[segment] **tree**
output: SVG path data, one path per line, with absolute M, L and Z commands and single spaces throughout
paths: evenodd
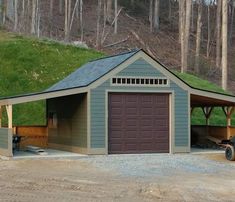
M 0 0 L 0 26 L 4 25 L 3 24 L 3 11 L 4 5 L 3 4 L 3 0 Z
M 232 41 L 233 31 L 234 17 L 235 1 L 231 0 L 233 1 L 230 1 L 231 13 L 231 18 L 230 16 L 231 20 L 230 24 L 229 37 L 229 47 L 233 46 L 232 45 Z
M 102 0 L 98 0 L 97 13 L 97 22 L 96 33 L 97 31 L 96 36 L 96 47 L 99 49 L 101 45 L 101 41 L 100 30 L 100 26 L 101 14 Z
M 107 19 L 108 23 L 110 23 L 111 25 L 112 21 L 112 0 L 107 0 L 107 7 L 106 5 L 107 9 Z
M 159 15 L 160 13 L 159 12 L 160 0 L 155 0 L 154 7 L 154 16 L 153 20 L 154 18 L 153 22 L 153 26 L 155 31 L 159 31 L 160 27 L 159 19 Z
M 211 1 L 210 1 L 207 7 L 207 50 L 206 55 L 208 59 L 210 55 L 210 50 L 211 34 L 211 10 L 210 12 Z
M 81 37 L 81 41 L 83 41 L 84 30 L 83 27 L 83 0 L 80 0 L 80 12 L 79 10 L 80 16 L 80 29 Z
M 18 0 L 14 0 L 14 31 L 17 31 L 18 27 Z
M 114 4 L 115 16 L 114 29 L 114 33 L 117 34 L 118 19 L 118 1 L 116 0 L 114 2 L 115 6 Z
M 202 24 L 202 0 L 199 0 L 198 3 L 198 10 L 197 25 L 196 42 L 196 51 L 195 66 L 195 70 L 198 74 L 199 72 L 199 64 L 201 44 L 201 40 Z
M 36 0 L 32 0 L 32 9 L 31 24 L 31 34 L 35 34 L 36 32 L 35 28 L 36 24 L 36 2 L 37 4 Z
M 151 34 L 153 31 L 153 0 L 150 0 L 149 9 L 149 15 L 150 29 Z
M 64 28 L 65 38 L 64 36 L 65 41 L 68 41 L 70 36 L 70 30 L 71 14 L 71 0 L 66 0 L 64 1 L 65 5 L 64 7 L 65 11 L 65 23 Z
M 49 27 L 50 31 L 49 30 L 50 33 L 50 37 L 52 37 L 53 22 L 53 12 L 54 4 L 54 0 L 50 0 L 50 10 L 49 14 L 50 22 L 50 29 Z
M 189 41 L 190 25 L 191 7 L 192 1 L 190 0 L 182 0 L 180 1 L 179 2 L 179 19 L 180 29 L 179 34 L 180 32 L 181 52 L 181 72 L 183 72 L 187 71 L 188 59 L 189 45 Z
M 220 68 L 221 62 L 221 1 L 223 0 L 217 0 L 217 5 L 216 22 L 216 67 L 219 68 Z
M 227 0 L 222 0 L 222 56 L 221 60 L 222 72 L 222 88 L 225 90 L 227 90 L 227 80 L 228 72 L 227 61 L 228 37 L 228 4 Z
M 63 1 L 65 0 L 59 0 L 59 10 L 60 16 L 63 12 Z

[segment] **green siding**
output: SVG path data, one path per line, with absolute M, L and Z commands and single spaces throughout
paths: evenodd
M 119 87 L 110 85 L 110 80 L 107 80 L 101 85 L 96 88 L 91 90 L 91 148 L 105 148 L 105 126 L 106 128 L 105 119 L 105 95 L 107 89 L 112 90 L 124 90 L 122 91 L 131 90 L 140 90 L 138 91 L 151 90 L 174 91 L 175 97 L 175 146 L 182 146 L 187 147 L 189 142 L 188 137 L 188 123 L 189 119 L 188 114 L 188 105 L 189 107 L 188 98 L 188 92 L 182 89 L 177 85 L 171 81 L 169 87 L 132 87 L 134 86 L 126 87 L 128 86 L 123 87 L 119 86 Z M 149 64 L 143 60 L 138 60 L 117 74 L 117 76 L 156 76 L 160 77 L 164 75 L 158 71 L 153 67 Z
M 87 148 L 87 94 L 81 94 L 59 98 L 52 99 L 48 100 L 48 115 L 51 112 L 56 112 L 58 121 L 57 128 L 53 128 L 49 126 L 48 135 L 48 142 L 50 143 L 66 145 L 71 146 L 75 146 L 83 148 Z
M 8 141 L 9 129 L 4 128 L 0 128 L 0 149 L 8 149 Z
M 136 61 L 127 68 L 126 68 L 122 71 L 117 74 L 117 76 L 140 76 L 147 77 L 145 76 L 154 77 L 160 77 L 164 76 L 163 74 L 158 71 L 156 71 L 156 69 L 149 64 L 144 61 L 146 60 L 141 59 Z

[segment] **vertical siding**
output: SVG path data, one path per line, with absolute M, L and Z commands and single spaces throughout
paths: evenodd
M 70 146 L 75 146 L 85 148 L 87 147 L 87 94 L 78 94 L 80 95 L 67 96 L 65 97 L 52 99 L 48 100 L 48 114 L 51 112 L 56 112 L 58 121 L 57 128 L 55 128 L 48 126 L 48 143 L 60 144 Z
M 12 155 L 12 129 L 4 128 L 0 128 L 0 155 L 10 157 L 12 157 L 13 153 Z
M 9 129 L 5 128 L 0 128 L 0 148 L 3 149 L 8 149 L 8 139 Z
M 170 90 L 174 91 L 175 97 L 175 146 L 184 147 L 188 147 L 188 132 L 189 134 L 188 123 L 189 118 L 188 115 L 188 92 L 182 89 L 173 82 L 171 81 L 169 87 L 122 87 L 110 86 L 110 80 L 107 80 L 101 85 L 96 88 L 91 90 L 91 148 L 105 148 L 105 132 L 106 134 L 105 113 L 106 108 L 105 105 L 106 101 L 105 98 L 107 89 L 112 90 L 137 90 L 141 91 L 148 90 L 161 90 L 165 91 Z M 165 76 L 153 67 L 149 64 L 143 60 L 138 60 L 117 74 L 119 76 L 156 76 L 160 77 Z

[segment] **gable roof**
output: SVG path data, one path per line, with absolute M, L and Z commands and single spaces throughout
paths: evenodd
M 106 57 L 89 62 L 79 68 L 74 72 L 65 78 L 46 90 L 45 92 L 55 91 L 69 89 L 83 87 L 85 87 L 97 80 L 118 66 L 130 58 L 138 52 L 141 50 L 133 50 L 133 51 L 120 54 L 112 56 Z
M 231 95 L 227 95 L 223 93 L 213 92 L 214 91 L 200 89 L 192 86 L 188 83 L 183 80 L 177 75 L 161 63 L 141 49 L 132 51 L 120 54 L 99 59 L 90 62 L 84 65 L 80 68 L 61 81 L 44 91 L 37 93 L 27 94 L 2 98 L 0 98 L 0 105 L 16 104 L 42 100 L 59 97 L 81 93 L 84 93 L 88 91 L 88 87 L 94 83 L 98 82 L 103 78 L 108 77 L 110 72 L 118 70 L 118 67 L 125 68 L 125 66 L 132 62 L 132 57 L 135 61 L 136 58 L 141 57 L 146 60 L 150 62 L 150 64 L 159 68 L 163 71 L 164 75 L 169 73 L 169 77 L 175 82 L 188 91 L 190 95 L 195 95 L 207 97 L 214 99 L 220 100 L 224 100 L 230 107 L 231 105 L 235 106 L 235 96 Z

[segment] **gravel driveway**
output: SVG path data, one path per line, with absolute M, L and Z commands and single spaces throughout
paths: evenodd
M 0 201 L 34 202 L 75 201 L 120 201 L 124 202 L 153 201 L 190 201 L 195 202 L 206 201 L 235 201 L 235 162 L 230 162 L 225 159 L 223 154 L 203 155 L 181 154 L 174 155 L 162 154 L 147 154 L 145 155 L 121 155 L 99 156 L 91 156 L 80 158 L 47 159 L 13 160 L 4 161 L 0 159 Z
M 101 169 L 117 173 L 124 176 L 134 177 L 146 179 L 154 177 L 166 176 L 170 176 L 174 175 L 178 172 L 183 173 L 181 172 L 196 174 L 212 174 L 221 172 L 228 172 L 235 169 L 235 163 L 228 162 L 224 161 L 219 161 L 211 160 L 202 155 L 182 154 L 177 154 L 173 155 L 169 154 L 136 154 L 132 155 L 122 155 L 96 156 L 92 157 L 92 156 L 82 160 L 83 161 Z

